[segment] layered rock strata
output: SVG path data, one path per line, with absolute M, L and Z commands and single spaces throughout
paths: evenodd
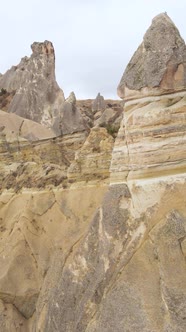
M 185 79 L 186 53 L 186 49 L 185 44 L 173 22 L 166 14 L 161 14 L 153 19 L 151 26 L 145 34 L 143 42 L 139 47 L 129 63 L 120 82 L 118 89 L 125 101 L 124 115 L 122 124 L 119 131 L 113 154 L 112 162 L 113 182 L 123 180 L 143 177 L 151 177 L 169 174 L 179 172 L 185 172 L 185 118 L 186 100 L 185 93 L 186 83 Z
M 118 134 L 113 152 L 111 169 L 112 173 L 112 182 L 118 182 L 129 179 L 134 179 L 150 177 L 157 177 L 169 174 L 180 173 L 184 173 L 186 168 L 186 155 L 185 148 L 186 138 L 185 134 L 186 120 L 185 112 L 186 108 L 186 97 L 185 92 L 180 92 L 161 96 L 141 98 L 125 102 L 125 109 L 123 121 Z

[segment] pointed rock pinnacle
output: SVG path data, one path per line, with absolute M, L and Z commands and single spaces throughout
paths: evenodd
M 154 92 L 158 87 L 159 94 L 169 92 L 181 90 L 186 88 L 186 49 L 184 40 L 182 39 L 178 30 L 175 25 L 166 13 L 162 13 L 154 18 L 151 25 L 144 36 L 143 41 L 134 54 L 125 71 L 118 87 L 118 95 L 122 98 L 127 98 L 127 96 L 131 94 L 131 90 L 139 91 L 139 90 L 145 94 L 158 94 Z M 146 91 L 141 91 L 144 87 Z

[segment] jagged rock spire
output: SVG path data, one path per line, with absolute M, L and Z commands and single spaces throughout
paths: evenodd
M 72 91 L 69 96 L 65 101 L 70 103 L 74 105 L 75 107 L 76 103 L 76 97 L 74 92 Z
M 15 113 L 20 116 L 40 123 L 45 125 L 48 127 L 52 127 L 55 118 L 60 116 L 64 100 L 64 96 L 63 92 L 57 84 L 55 76 L 55 54 L 53 44 L 47 40 L 43 42 L 34 42 L 31 46 L 32 52 L 31 56 L 22 58 L 18 65 L 13 67 L 0 77 L 0 89 L 4 88 L 8 91 L 15 91 L 15 94 L 9 107 L 8 112 Z
M 162 13 L 154 18 L 151 25 L 144 36 L 142 44 L 140 45 L 127 66 L 122 78 L 118 87 L 118 94 L 122 99 L 131 95 L 131 90 L 140 91 L 147 89 L 142 93 L 147 94 L 156 94 L 155 91 L 158 87 L 158 95 L 161 89 L 163 94 L 166 91 L 181 90 L 186 88 L 186 49 L 184 40 L 182 39 L 178 30 L 175 25 L 166 13 Z
M 32 48 L 33 55 L 41 55 L 39 54 L 47 55 L 45 54 L 50 55 L 55 55 L 53 44 L 50 41 L 46 40 L 43 42 L 34 42 L 31 46 L 31 50 Z
M 104 111 L 106 107 L 105 101 L 103 96 L 99 93 L 98 94 L 94 100 L 92 104 L 92 110 L 93 112 L 100 111 Z

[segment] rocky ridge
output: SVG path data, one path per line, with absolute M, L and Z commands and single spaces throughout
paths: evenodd
M 119 86 L 119 90 L 125 100 L 122 118 L 116 102 L 109 103 L 109 107 L 119 115 L 110 117 L 106 112 L 108 101 L 103 109 L 91 112 L 92 101 L 76 101 L 73 93 L 66 101 L 68 110 L 74 112 L 77 107 L 86 130 L 73 132 L 74 125 L 72 120 L 72 130 L 60 135 L 45 127 L 42 138 L 41 124 L 22 119 L 15 114 L 2 112 L 1 142 L 3 161 L 6 165 L 2 171 L 2 175 L 18 164 L 25 143 L 28 150 L 22 162 L 22 176 L 29 174 L 33 163 L 43 171 L 39 176 L 45 184 L 41 187 L 35 186 L 34 177 L 30 179 L 30 188 L 22 183 L 18 191 L 12 185 L 8 188 L 4 185 L 0 198 L 0 260 L 1 264 L 0 283 L 0 322 L 4 332 L 14 331 L 47 332 L 59 331 L 80 332 L 126 332 L 130 331 L 155 332 L 186 332 L 186 219 L 185 196 L 186 191 L 185 172 L 185 143 L 184 124 L 186 111 L 184 73 L 185 45 L 172 21 L 166 14 L 160 14 L 153 21 L 151 26 L 145 35 L 144 41 L 135 54 L 126 70 Z M 117 123 L 121 118 L 121 125 L 116 139 L 110 134 L 108 126 Z M 53 172 L 66 175 L 65 180 L 61 178 L 57 184 L 47 182 Z M 154 77 L 149 77 L 153 73 L 148 71 L 148 59 L 152 60 Z M 31 123 L 35 131 L 34 135 L 29 135 Z M 28 154 L 37 160 L 28 162 Z M 14 179 L 19 180 L 18 169 Z M 105 112 L 104 123 L 100 120 Z M 11 123 L 12 115 L 16 120 Z M 15 147 L 9 152 L 10 145 Z M 25 168 L 29 164 L 30 169 Z

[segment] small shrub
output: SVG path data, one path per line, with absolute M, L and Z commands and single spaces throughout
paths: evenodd
M 114 138 L 116 138 L 118 131 L 120 126 L 119 125 L 115 125 L 110 123 L 108 123 L 101 126 L 103 127 L 107 130 L 108 134 L 109 134 Z
M 0 92 L 0 96 L 5 95 L 7 92 L 7 90 L 3 88 L 1 88 Z

